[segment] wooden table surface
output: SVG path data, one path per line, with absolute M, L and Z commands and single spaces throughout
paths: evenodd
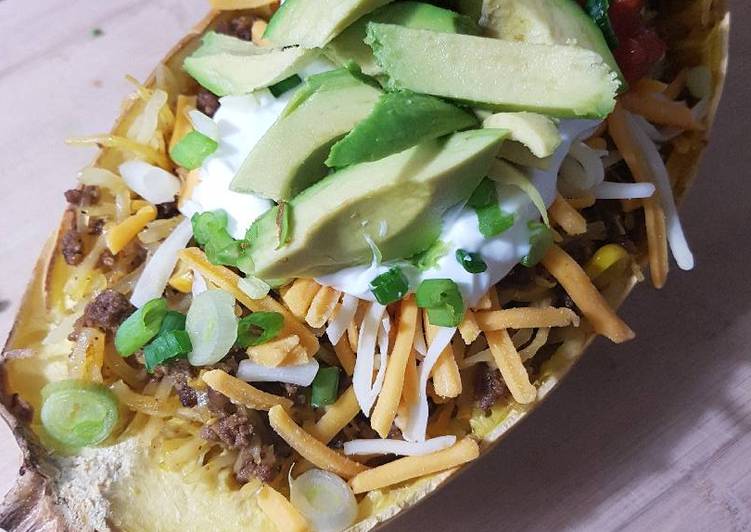
M 435 531 L 474 530 L 649 530 L 712 531 L 751 530 L 751 201 L 748 82 L 751 78 L 750 3 L 735 0 L 730 79 L 714 137 L 699 180 L 683 208 L 683 221 L 697 257 L 697 269 L 690 273 L 673 271 L 666 288 L 659 292 L 642 285 L 621 312 L 638 333 L 638 339 L 621 347 L 598 341 L 552 398 L 510 435 L 503 445 L 435 496 L 391 526 L 388 530 L 415 530 L 426 526 Z M 0 187 L 4 200 L 0 215 L 0 339 L 7 335 L 26 281 L 43 240 L 56 225 L 64 204 L 62 193 L 73 184 L 76 172 L 91 159 L 93 152 L 64 146 L 65 137 L 107 131 L 118 113 L 120 101 L 130 89 L 123 77 L 126 72 L 143 79 L 161 57 L 207 10 L 202 0 L 0 0 Z M 0 442 L 0 491 L 12 483 L 19 459 L 3 426 Z

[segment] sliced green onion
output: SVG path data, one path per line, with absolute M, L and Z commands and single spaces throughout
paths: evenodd
M 271 92 L 273 96 L 277 98 L 283 94 L 293 89 L 302 83 L 302 79 L 296 74 L 295 74 L 269 87 L 269 91 Z
M 448 253 L 448 247 L 447 243 L 439 239 L 438 239 L 426 250 L 416 255 L 409 259 L 420 271 L 426 271 L 436 267 L 440 259 Z
M 546 225 L 539 222 L 531 221 L 528 224 L 530 235 L 529 240 L 531 248 L 527 255 L 521 259 L 520 263 L 526 267 L 533 267 L 539 263 L 545 255 L 547 251 L 553 243 L 553 233 Z
M 164 318 L 167 312 L 167 301 L 161 297 L 148 302 L 134 313 L 120 325 L 115 336 L 115 349 L 123 356 L 129 356 L 140 349 L 156 336 L 159 332 Z
M 513 226 L 514 222 L 514 217 L 513 213 L 507 213 L 501 210 L 498 204 L 496 185 L 490 179 L 485 178 L 479 184 L 466 204 L 475 210 L 478 217 L 479 229 L 482 235 L 488 238 L 495 236 L 507 230 Z
M 245 348 L 263 344 L 277 337 L 283 328 L 284 320 L 283 316 L 279 313 L 275 312 L 255 312 L 239 320 L 238 326 L 237 343 L 240 347 Z
M 228 223 L 228 217 L 226 211 L 222 210 L 216 210 L 196 214 L 191 218 L 191 222 L 194 236 L 199 245 L 204 246 L 211 240 L 220 237 L 222 239 Z
M 241 279 L 238 283 L 238 288 L 241 290 L 252 299 L 257 300 L 265 298 L 268 294 L 271 288 L 269 284 L 258 278 L 253 276 L 249 276 Z
M 147 371 L 151 373 L 156 366 L 160 365 L 169 360 L 187 355 L 192 349 L 192 345 L 188 333 L 184 330 L 171 330 L 160 334 L 148 345 L 144 349 L 144 358 Z
M 437 326 L 450 327 L 456 327 L 462 322 L 464 315 L 464 305 L 462 296 L 455 282 L 449 279 L 429 279 L 423 281 L 418 288 L 416 294 L 416 302 L 418 307 L 427 309 L 430 323 Z
M 515 218 L 513 214 L 502 211 L 498 205 L 493 205 L 476 209 L 478 220 L 480 233 L 487 238 L 495 236 L 504 232 L 513 226 Z
M 332 404 L 336 401 L 338 393 L 340 372 L 339 367 L 321 367 L 318 371 L 311 385 L 311 406 L 318 408 Z
M 218 143 L 205 135 L 196 131 L 191 131 L 182 138 L 170 151 L 170 157 L 176 164 L 189 170 L 193 170 L 199 167 L 208 156 L 215 152 L 218 147 Z
M 609 15 L 609 10 L 610 4 L 609 0 L 587 0 L 585 6 L 585 10 L 602 32 L 610 48 L 614 49 L 619 46 L 619 42 L 610 20 Z
M 370 283 L 369 287 L 375 298 L 380 304 L 385 305 L 401 300 L 407 293 L 409 289 L 409 282 L 401 269 L 394 267 L 374 278 Z
M 43 427 L 53 439 L 66 446 L 74 448 L 96 445 L 109 437 L 119 418 L 118 401 L 110 390 L 99 384 L 78 380 L 66 380 L 48 384 L 42 390 L 43 401 L 40 416 Z
M 186 318 L 186 330 L 189 336 L 193 349 L 188 355 L 189 362 L 195 366 L 202 366 L 214 364 L 218 362 L 227 355 L 237 339 L 238 321 L 235 315 L 235 298 L 228 292 L 221 290 L 208 290 L 194 297 Z
M 162 322 L 159 333 L 160 335 L 166 332 L 185 329 L 186 315 L 176 311 L 167 311 Z
M 251 273 L 254 269 L 253 261 L 246 251 L 247 246 L 246 242 L 233 239 L 227 229 L 228 220 L 226 212 L 221 210 L 196 213 L 191 219 L 194 236 L 199 245 L 203 246 L 208 260 L 213 264 L 237 267 L 246 274 Z
M 477 274 L 487 271 L 487 265 L 480 254 L 467 251 L 459 248 L 456 252 L 456 260 L 468 273 Z

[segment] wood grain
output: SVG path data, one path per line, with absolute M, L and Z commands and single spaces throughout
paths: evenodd
M 432 531 L 479 530 L 643 530 L 718 531 L 751 530 L 751 284 L 748 273 L 751 256 L 749 153 L 746 130 L 751 120 L 747 99 L 751 51 L 751 5 L 741 0 L 734 1 L 733 58 L 727 94 L 704 170 L 683 211 L 683 219 L 699 263 L 694 273 L 672 272 L 666 288 L 659 292 L 642 285 L 622 311 L 638 335 L 635 341 L 618 347 L 598 340 L 559 391 L 495 451 L 425 503 L 390 526 L 389 530 L 416 530 L 429 526 Z M 4 201 L 0 214 L 0 338 L 6 336 L 30 270 L 48 232 L 56 225 L 63 208 L 62 192 L 73 184 L 76 171 L 88 162 L 93 153 L 63 146 L 64 137 L 108 130 L 129 87 L 122 78 L 127 72 L 143 79 L 157 60 L 207 9 L 202 0 L 109 0 L 103 3 L 90 0 L 1 0 L 0 5 L 0 124 L 0 184 Z M 5 433 L 0 436 L 0 485 L 10 483 L 18 461 Z M 101 28 L 105 34 L 94 38 L 92 29 Z

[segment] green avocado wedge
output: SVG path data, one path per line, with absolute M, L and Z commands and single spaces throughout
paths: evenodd
M 371 162 L 402 151 L 430 139 L 437 138 L 453 132 L 466 129 L 478 124 L 477 118 L 471 113 L 435 97 L 404 91 L 383 94 L 368 117 L 357 124 L 351 132 L 333 146 L 325 165 L 330 167 L 340 168 L 363 162 Z
M 453 11 L 422 2 L 405 1 L 386 5 L 361 18 L 343 32 L 325 47 L 324 52 L 327 57 L 336 63 L 344 65 L 351 61 L 357 63 L 365 74 L 375 76 L 383 72 L 374 59 L 371 48 L 365 43 L 367 24 L 371 22 L 376 22 L 394 24 L 411 28 L 450 33 L 471 34 L 476 35 L 480 33 L 480 27 L 470 18 Z
M 300 90 L 305 91 L 306 98 L 289 102 L 294 108 L 289 112 L 285 111 L 254 147 L 238 171 L 231 184 L 231 191 L 253 193 L 279 202 L 288 200 L 326 175 L 329 171 L 324 163 L 332 145 L 371 113 L 382 94 L 381 90 L 367 83 L 346 69 L 339 69 L 311 77 Z
M 278 248 L 277 206 L 254 222 L 246 236 L 250 254 L 255 264 L 255 276 L 265 279 L 317 276 L 351 266 L 369 263 L 373 257 L 373 245 L 379 249 L 383 260 L 410 257 L 429 248 L 440 234 L 443 215 L 448 208 L 467 199 L 488 170 L 507 134 L 504 130 L 481 129 L 458 133 L 439 139 L 430 140 L 412 148 L 375 162 L 358 164 L 329 175 L 294 198 L 285 206 L 291 213 L 291 227 L 287 243 Z
M 540 114 L 523 112 L 515 113 L 498 113 L 490 116 L 483 121 L 483 127 L 509 130 L 511 140 L 521 143 L 528 148 L 534 156 L 541 159 L 551 156 L 561 143 L 562 139 L 558 129 L 553 121 L 549 118 Z
M 574 45 L 591 50 L 600 55 L 613 71 L 617 73 L 625 89 L 625 81 L 603 34 L 588 14 L 573 0 L 484 0 L 483 11 L 480 23 L 485 30 L 485 35 L 502 39 L 544 44 Z
M 251 42 L 210 31 L 203 37 L 202 44 L 196 51 L 184 60 L 183 67 L 199 84 L 219 96 L 248 94 L 258 89 L 271 86 L 290 77 L 318 55 L 319 51 L 295 47 L 282 49 L 257 46 Z
M 369 23 L 367 42 L 373 49 L 378 62 L 389 77 L 389 87 L 407 89 L 417 92 L 468 102 L 476 106 L 499 111 L 528 111 L 560 117 L 604 118 L 613 110 L 618 83 L 616 74 L 604 63 L 599 55 L 589 50 L 572 46 L 536 44 L 412 29 L 387 24 Z
M 286 46 L 297 45 L 307 48 L 321 48 L 358 19 L 370 12 L 390 2 L 392 0 L 287 0 L 279 8 L 269 22 L 264 34 L 264 38 L 279 46 Z

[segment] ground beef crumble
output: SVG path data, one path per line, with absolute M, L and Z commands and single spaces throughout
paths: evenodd
M 71 228 L 64 233 L 61 242 L 61 252 L 66 263 L 73 266 L 80 264 L 84 257 L 84 247 L 82 235 L 75 229 Z
M 156 205 L 157 213 L 157 219 L 167 219 L 175 217 L 179 214 L 178 206 L 176 200 L 171 202 L 162 203 Z
M 235 413 L 221 417 L 214 423 L 203 427 L 201 431 L 201 437 L 209 441 L 216 441 L 221 443 L 226 447 L 230 449 L 239 449 L 251 445 L 254 428 L 252 424 L 246 415 L 241 410 Z
M 83 327 L 94 327 L 106 332 L 114 333 L 123 321 L 133 313 L 136 309 L 123 294 L 111 289 L 107 289 L 100 293 L 91 301 L 86 306 L 83 314 L 76 323 L 75 330 L 79 330 Z
M 256 21 L 256 17 L 244 15 L 232 18 L 228 21 L 224 21 L 217 25 L 216 30 L 217 32 L 233 36 L 242 40 L 248 41 L 252 41 L 252 27 L 254 22 Z
M 86 185 L 80 188 L 67 190 L 64 195 L 69 204 L 77 207 L 94 205 L 100 200 L 100 192 L 99 187 Z
M 197 94 L 197 102 L 196 106 L 198 110 L 210 117 L 213 117 L 220 106 L 219 98 L 215 95 L 206 89 L 200 88 Z
M 478 404 L 479 408 L 486 410 L 490 408 L 502 397 L 506 395 L 507 389 L 501 375 L 499 370 L 491 368 L 488 364 L 478 364 L 478 372 L 475 387 L 475 398 Z

